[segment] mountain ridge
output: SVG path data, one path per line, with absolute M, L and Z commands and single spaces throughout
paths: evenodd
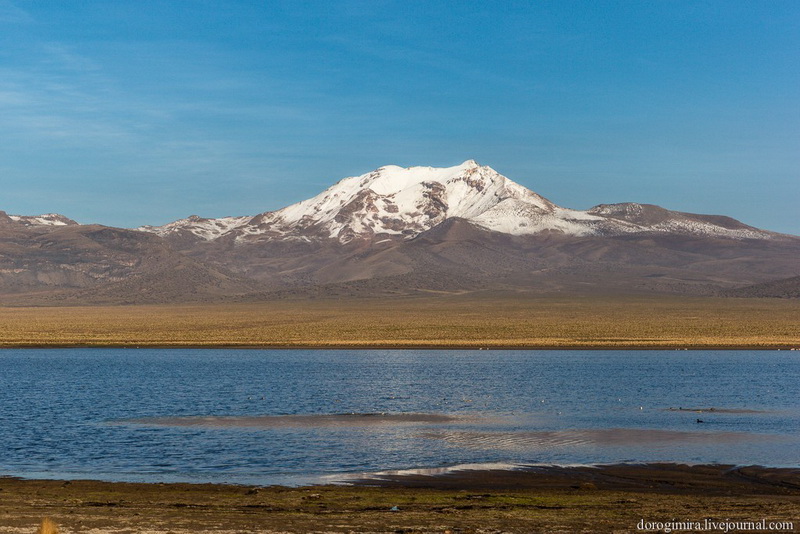
M 469 160 L 448 168 L 386 166 L 359 176 L 345 178 L 310 199 L 258 215 L 207 219 L 195 215 L 162 226 L 127 229 L 81 224 L 61 215 L 19 216 L 0 212 L 0 295 L 5 302 L 129 304 L 301 297 L 411 294 L 419 292 L 518 291 L 541 293 L 660 293 L 734 296 L 738 289 L 800 275 L 800 237 L 758 229 L 726 216 L 684 213 L 640 203 L 600 204 L 584 211 L 563 208 L 489 168 Z

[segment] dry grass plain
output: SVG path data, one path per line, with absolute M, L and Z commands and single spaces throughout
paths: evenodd
M 796 299 L 755 299 L 660 297 L 490 295 L 463 294 L 414 297 L 281 300 L 234 304 L 64 307 L 0 307 L 0 347 L 66 346 L 275 347 L 369 348 L 374 347 L 493 348 L 800 348 L 800 301 Z

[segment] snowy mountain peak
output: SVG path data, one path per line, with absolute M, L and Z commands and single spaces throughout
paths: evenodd
M 360 187 L 367 187 L 376 193 L 383 195 L 389 195 L 396 194 L 406 189 L 428 182 L 446 183 L 450 180 L 462 175 L 474 173 L 480 166 L 473 160 L 469 160 L 457 166 L 445 168 L 421 167 L 414 167 L 404 168 L 396 166 L 388 166 L 382 167 L 360 178 L 359 183 Z
M 384 166 L 363 175 L 344 178 L 318 195 L 285 208 L 251 217 L 228 217 L 220 219 L 205 219 L 195 216 L 158 227 L 143 227 L 139 229 L 163 235 L 214 240 L 225 237 L 238 243 L 268 240 L 304 240 L 334 239 L 341 243 L 379 237 L 412 238 L 451 218 L 463 219 L 487 230 L 516 235 L 526 235 L 550 232 L 576 236 L 642 233 L 672 233 L 710 235 L 732 238 L 769 238 L 772 234 L 749 227 L 729 218 L 683 214 L 644 204 L 603 204 L 584 212 L 563 208 L 474 160 L 467 160 L 459 165 L 444 168 Z
M 481 166 L 472 159 L 459 165 L 445 168 L 385 166 L 363 175 L 344 179 L 315 197 L 280 210 L 259 216 L 259 223 L 283 234 L 289 234 L 297 229 L 345 242 L 355 238 L 384 234 L 412 237 L 435 226 L 447 219 L 457 217 L 472 221 L 503 202 L 513 201 L 518 208 L 531 213 L 552 213 L 557 207 L 545 199 L 508 179 L 487 166 Z M 491 229 L 494 223 L 490 220 L 477 223 Z

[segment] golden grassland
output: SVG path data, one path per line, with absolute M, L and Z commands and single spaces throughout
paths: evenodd
M 557 296 L 461 294 L 417 297 L 280 300 L 237 304 L 62 307 L 0 307 L 0 347 L 50 346 L 291 347 L 352 347 L 579 348 L 800 348 L 800 301 L 789 299 L 742 299 L 635 296 Z

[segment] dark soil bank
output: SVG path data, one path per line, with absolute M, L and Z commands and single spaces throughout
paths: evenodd
M 281 487 L 256 487 L 203 484 L 141 484 L 82 481 L 49 481 L 0 478 L 0 533 L 34 532 L 44 516 L 54 520 L 62 533 L 124 533 L 363 532 L 634 532 L 639 521 L 747 521 L 790 522 L 796 531 L 800 525 L 800 469 L 776 469 L 716 465 L 696 466 L 653 464 L 592 467 L 535 467 L 514 471 L 462 471 L 439 475 L 390 476 L 349 486 Z

